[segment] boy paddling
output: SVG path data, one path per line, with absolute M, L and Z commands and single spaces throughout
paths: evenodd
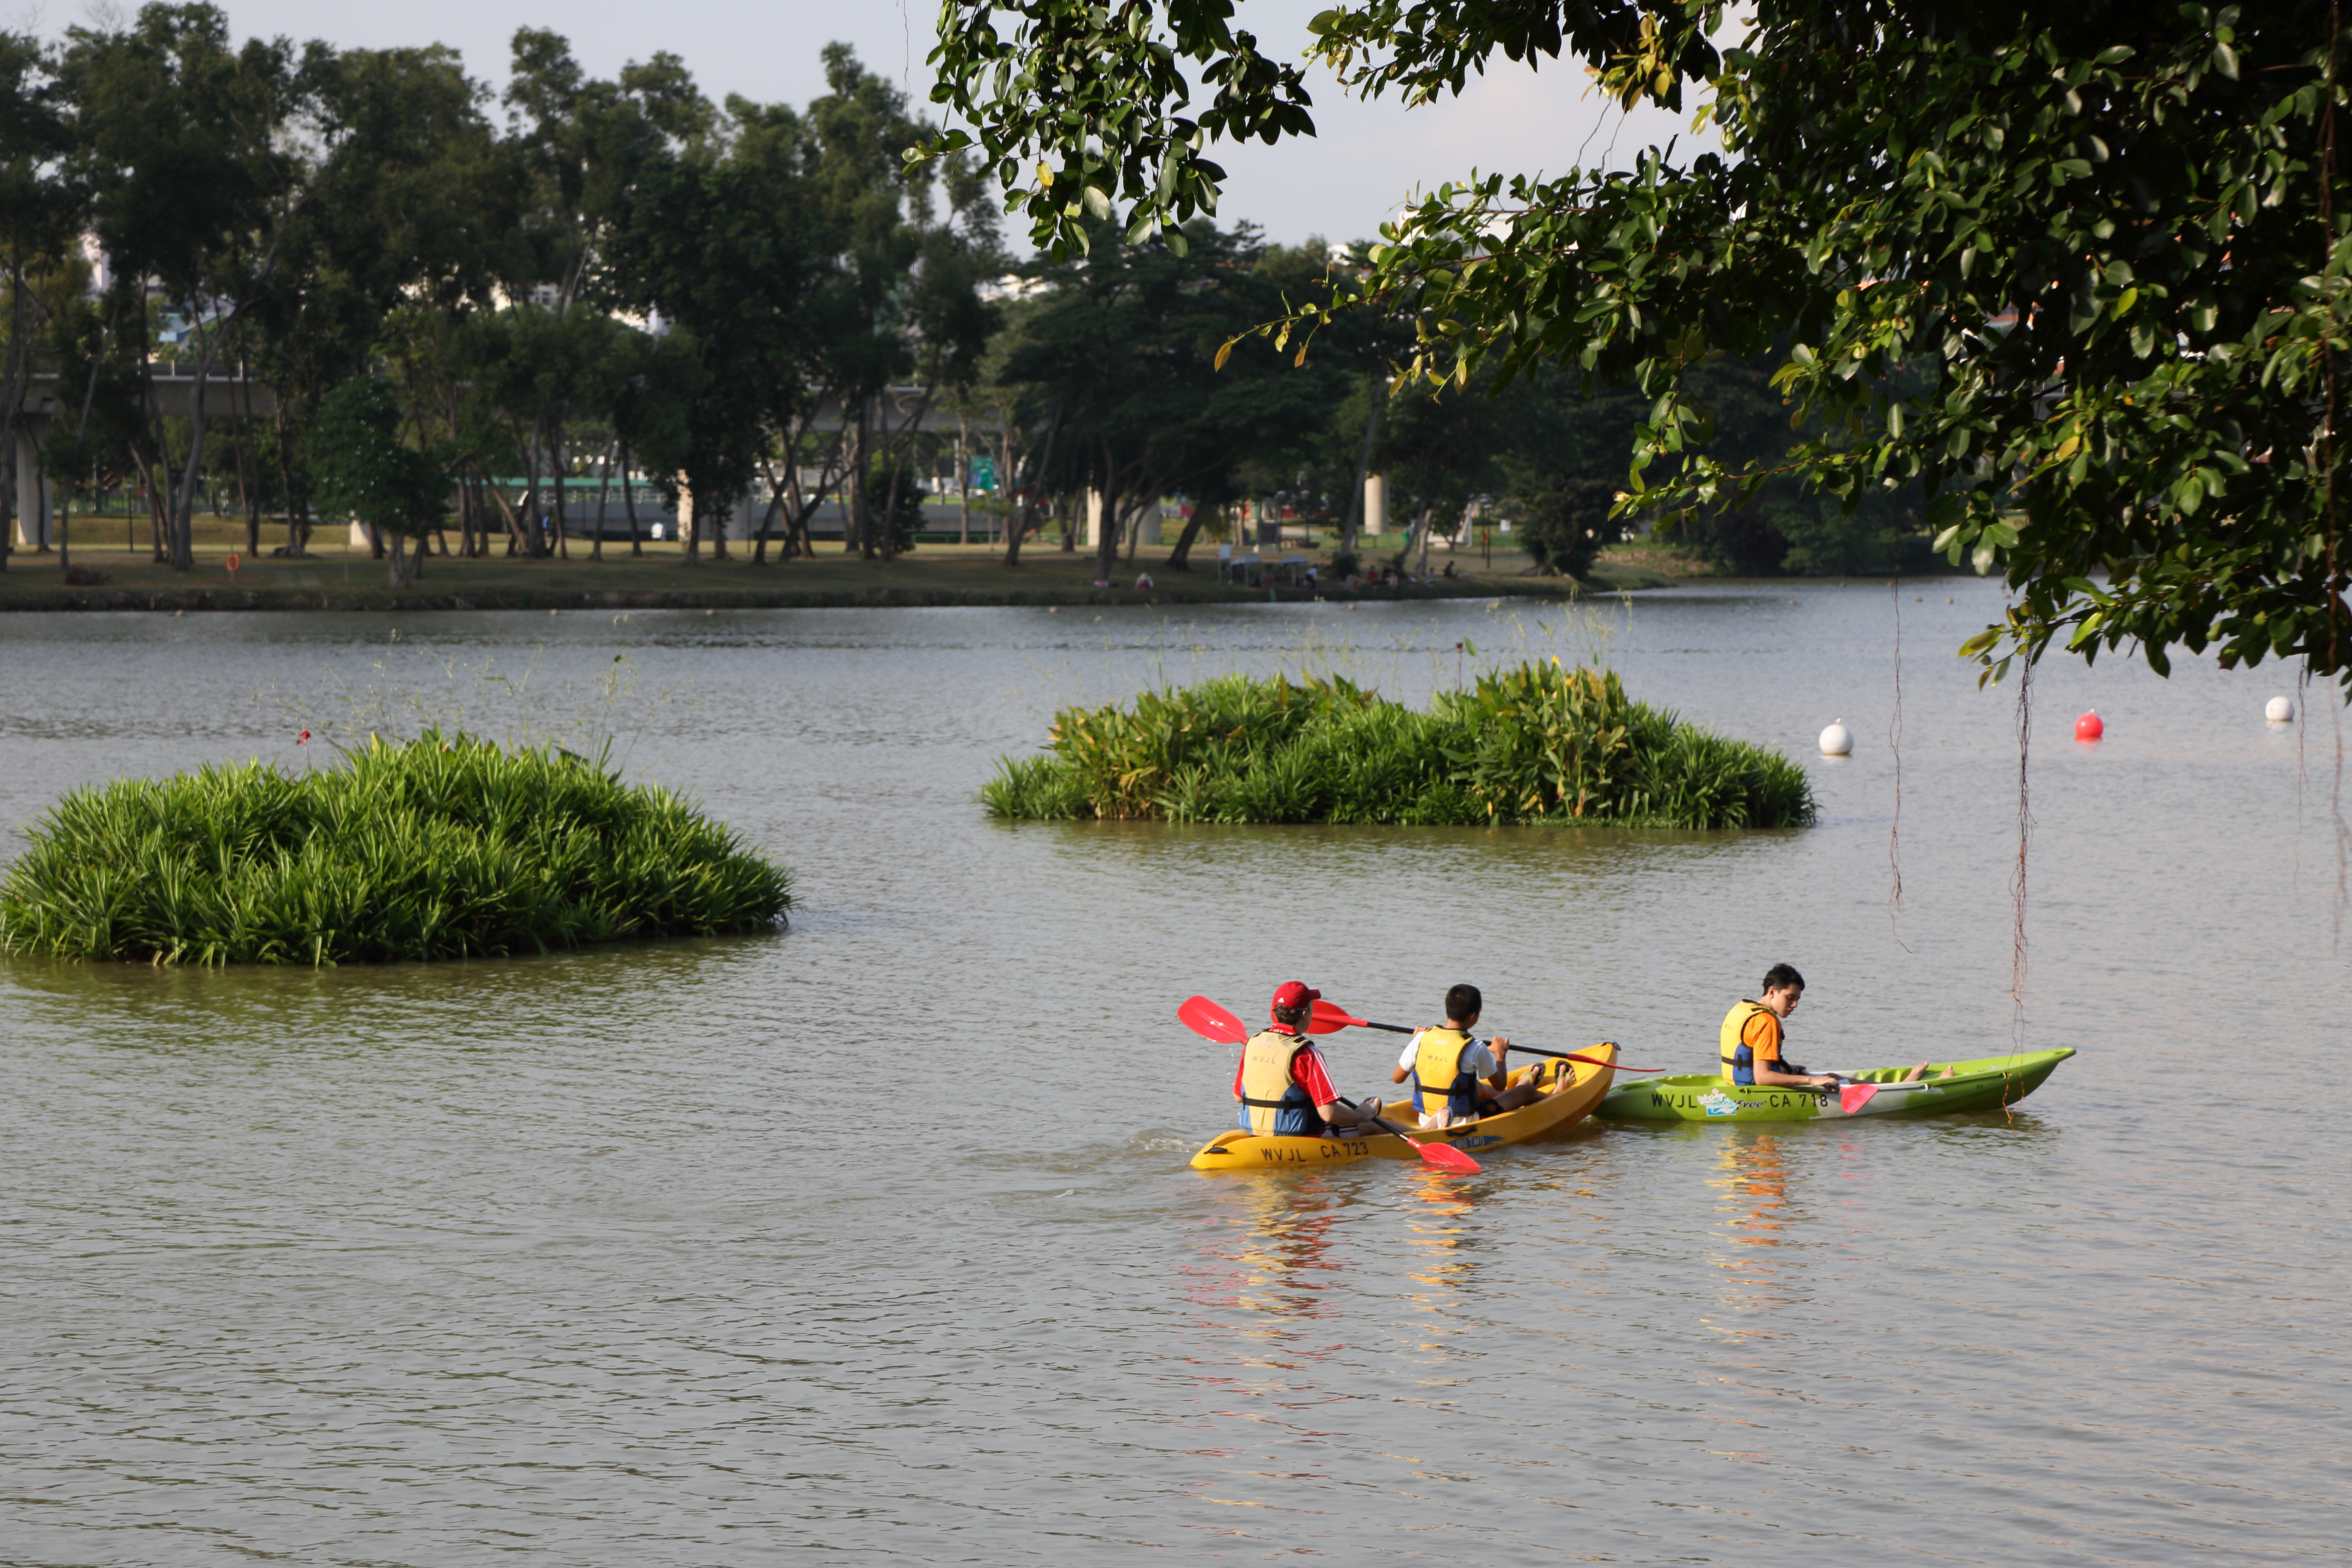
M 1531 1082 L 1507 1089 L 1504 1061 L 1510 1044 L 1506 1037 L 1482 1042 L 1472 1036 L 1484 1005 L 1477 987 L 1465 984 L 1452 986 L 1445 994 L 1445 1025 L 1419 1031 L 1411 1037 L 1391 1075 L 1394 1082 L 1412 1081 L 1412 1099 L 1423 1130 L 1442 1129 L 1524 1107 L 1544 1094 Z
M 1763 977 L 1761 1001 L 1742 999 L 1728 1012 L 1722 1026 L 1719 1048 L 1724 1079 L 1736 1086 L 1837 1088 L 1840 1081 L 1834 1075 L 1811 1074 L 1803 1068 L 1783 1060 L 1785 1039 L 1782 1025 L 1802 998 L 1804 978 L 1788 963 L 1775 963 Z M 1903 1081 L 1915 1081 L 1927 1078 L 1930 1064 L 1920 1064 Z M 1943 1076 L 1954 1076 L 1949 1068 Z
M 1735 1086 L 1836 1087 L 1836 1080 L 1832 1075 L 1817 1075 L 1783 1061 L 1784 1035 L 1781 1025 L 1801 1000 L 1805 981 L 1789 963 L 1776 963 L 1764 974 L 1760 1000 L 1741 1000 L 1727 1013 L 1720 1032 L 1720 1057 L 1723 1077 Z
M 1307 1036 L 1306 1026 L 1320 993 L 1294 980 L 1278 987 L 1271 1001 L 1272 1026 L 1251 1037 L 1245 1043 L 1232 1090 L 1240 1104 L 1241 1129 L 1260 1136 L 1361 1136 L 1374 1132 L 1381 1103 L 1376 1097 L 1357 1107 L 1340 1102 L 1318 1049 Z

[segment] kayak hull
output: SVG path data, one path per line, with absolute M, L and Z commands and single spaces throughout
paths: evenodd
M 1443 1131 L 1419 1131 L 1409 1101 L 1388 1119 L 1423 1142 L 1444 1142 L 1478 1157 L 1489 1149 L 1540 1141 L 1559 1134 L 1588 1117 L 1607 1094 L 1613 1081 L 1617 1047 L 1603 1043 L 1582 1052 L 1612 1066 L 1550 1060 L 1512 1073 L 1507 1081 L 1516 1086 L 1534 1075 L 1548 1088 L 1564 1077 L 1568 1086 L 1522 1108 Z M 1405 1139 L 1388 1132 L 1362 1138 L 1262 1137 L 1235 1129 L 1213 1140 L 1192 1157 L 1192 1168 L 1206 1171 L 1297 1171 L 1378 1159 L 1414 1161 L 1422 1156 Z
M 1733 1086 L 1717 1075 L 1679 1075 L 1627 1084 L 1604 1097 L 1593 1113 L 1604 1119 L 1657 1121 L 1785 1122 L 1933 1115 L 1999 1110 L 2017 1102 L 2041 1086 L 2060 1063 L 2075 1054 L 2071 1047 L 2053 1050 L 1930 1064 L 1930 1078 L 1915 1084 L 1904 1082 L 1908 1068 L 1888 1068 L 1842 1075 L 1853 1081 L 1876 1085 L 1879 1090 L 1851 1112 L 1843 1110 L 1838 1091 L 1811 1089 Z M 1954 1076 L 1939 1077 L 1948 1067 Z

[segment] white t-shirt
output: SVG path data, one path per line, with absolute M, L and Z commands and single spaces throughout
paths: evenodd
M 1489 1079 L 1500 1069 L 1487 1040 L 1473 1038 L 1464 1063 L 1465 1067 L 1481 1079 Z M 1433 1108 L 1423 1110 L 1419 1125 L 1423 1129 L 1441 1129 L 1450 1124 L 1450 1115 L 1446 1108 L 1444 1093 L 1446 1085 L 1423 1085 L 1424 1100 L 1434 1099 Z M 1423 1029 L 1411 1036 L 1397 1066 L 1410 1073 L 1416 1066 L 1422 1037 L 1427 1031 Z

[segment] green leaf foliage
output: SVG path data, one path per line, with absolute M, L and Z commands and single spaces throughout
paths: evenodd
M 2352 676 L 2352 551 L 2342 537 L 2344 357 L 2352 347 L 2352 205 L 2336 130 L 2346 105 L 2344 11 L 2327 0 L 2243 5 L 1804 0 L 1612 0 L 1562 5 L 1465 0 L 1354 0 L 1315 17 L 1307 53 L 1360 97 L 1438 98 L 1502 62 L 1581 56 L 1618 103 L 1674 106 L 1702 89 L 1725 153 L 1647 149 L 1630 168 L 1433 182 L 1330 299 L 1265 325 L 1289 339 L 1358 309 L 1412 322 L 1417 339 L 1402 372 L 1432 386 L 1508 383 L 1547 364 L 1650 397 L 1620 513 L 1712 510 L 1798 477 L 1853 517 L 1872 500 L 1926 508 L 1952 564 L 2002 574 L 2015 596 L 2006 619 L 1969 649 L 1991 676 L 2053 642 L 2089 659 L 2103 648 L 2216 650 L 2223 666 L 2296 656 L 2316 671 Z M 1082 242 L 1075 184 L 1108 190 L 1130 227 L 1212 208 L 1224 175 L 1202 154 L 1218 136 L 1312 134 L 1303 75 L 1239 26 L 1231 0 L 951 0 L 943 11 L 939 92 L 972 128 L 950 139 L 982 149 L 1044 247 Z M 1785 458 L 1758 466 L 1708 449 L 1711 409 L 1699 367 L 1767 353 L 1803 439 Z M 1826 533 L 1806 550 L 1822 561 L 1852 551 Z M 1190 107 L 1196 79 L 1216 95 L 1204 111 Z
M 1129 708 L 1068 709 L 1055 718 L 1046 755 L 1002 761 L 981 797 L 992 816 L 1014 819 L 1156 817 L 1191 822 L 1459 825 L 1568 823 L 1693 828 L 1781 827 L 1811 824 L 1816 812 L 1807 775 L 1785 756 L 1749 742 L 1724 739 L 1625 696 L 1619 676 L 1551 661 L 1483 675 L 1471 689 L 1439 694 L 1429 711 L 1416 711 L 1341 679 L 1220 677 L 1189 689 L 1143 692 Z
M 420 538 L 441 522 L 449 482 L 445 466 L 435 458 L 406 444 L 403 438 L 404 414 L 393 388 L 382 376 L 363 375 L 347 380 L 322 401 L 310 440 L 311 469 L 320 507 L 328 513 L 344 515 L 388 532 Z
M 29 832 L 30 847 L 0 879 L 0 950 L 94 961 L 310 963 L 433 960 L 556 950 L 624 939 L 761 931 L 781 924 L 792 901 L 788 874 L 670 791 L 629 785 L 560 748 L 505 750 L 490 742 L 430 731 L 406 745 L 372 740 L 334 768 L 289 776 L 257 761 L 152 781 L 126 781 L 70 792 Z

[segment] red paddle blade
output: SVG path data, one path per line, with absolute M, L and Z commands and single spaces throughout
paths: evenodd
M 1180 1021 L 1195 1033 L 1214 1042 L 1228 1044 L 1243 1044 L 1249 1038 L 1249 1031 L 1237 1016 L 1205 996 L 1194 995 L 1181 1004 L 1176 1012 Z
M 1436 1142 L 1423 1142 L 1408 1140 L 1419 1152 L 1423 1160 L 1444 1170 L 1461 1174 L 1477 1174 L 1482 1169 L 1478 1163 L 1465 1152 L 1447 1144 Z
M 1864 1083 L 1846 1085 L 1840 1089 L 1840 1103 L 1843 1112 L 1850 1115 L 1857 1112 L 1869 1103 L 1878 1091 L 1878 1085 Z
M 1328 1000 L 1318 1000 L 1313 1005 L 1308 1028 L 1310 1034 L 1328 1034 L 1348 1026 L 1363 1025 L 1366 1021 L 1349 1014 L 1347 1010 Z

